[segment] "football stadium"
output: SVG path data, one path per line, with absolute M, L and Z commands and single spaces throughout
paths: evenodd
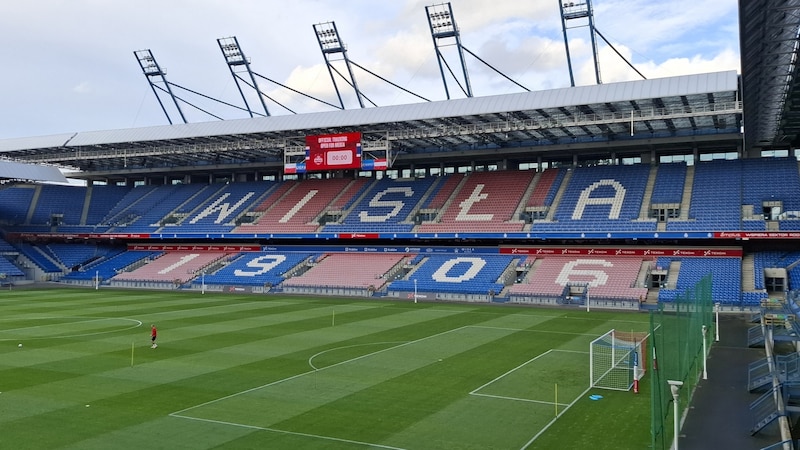
M 313 25 L 323 55 L 340 104 L 327 111 L 273 116 L 262 94 L 260 105 L 244 94 L 257 80 L 235 37 L 217 40 L 251 118 L 187 123 L 170 84 L 149 49 L 134 53 L 169 125 L 0 139 L 0 412 L 0 435 L 7 448 L 61 448 L 592 449 L 800 449 L 800 125 L 800 0 L 755 0 L 739 2 L 741 70 L 606 83 L 591 85 L 473 97 L 453 9 L 448 3 L 425 8 L 436 52 L 445 42 L 462 52 L 461 65 L 438 60 L 447 99 L 377 107 L 360 91 L 335 23 Z M 568 57 L 567 22 L 592 19 L 589 0 L 559 5 Z M 346 109 L 339 91 L 352 90 L 361 107 Z

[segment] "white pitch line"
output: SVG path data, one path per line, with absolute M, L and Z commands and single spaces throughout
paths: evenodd
M 579 336 L 588 336 L 595 337 L 600 336 L 596 333 L 582 333 L 566 332 L 546 330 L 526 329 L 521 329 L 506 327 L 483 326 L 479 325 L 468 325 L 468 327 L 475 328 L 495 329 L 502 330 L 524 332 L 546 333 L 549 334 L 561 334 Z
M 42 325 L 38 325 L 0 330 L 0 333 L 4 333 L 25 330 L 29 330 L 48 327 L 60 326 L 74 324 L 82 324 L 107 320 L 124 320 L 138 322 L 140 322 L 134 319 L 118 318 L 94 318 L 91 320 L 65 321 L 61 323 L 55 323 Z M 63 319 L 76 318 L 81 319 L 87 317 L 73 317 L 66 316 L 62 317 L 51 317 L 31 319 L 24 319 L 27 320 L 35 320 L 58 319 Z
M 270 432 L 306 437 L 324 440 L 328 440 L 370 447 L 381 448 L 391 450 L 405 450 L 402 448 L 385 445 L 352 440 L 342 438 L 338 438 L 330 436 L 318 435 L 308 433 L 296 432 L 265 427 L 243 424 L 238 423 L 180 415 L 173 413 L 169 416 L 180 418 L 218 424 Z
M 487 394 L 475 393 L 470 393 L 470 395 L 486 397 L 507 400 L 535 403 L 550 405 L 567 406 L 570 404 L 558 403 L 554 402 L 537 400 L 522 398 L 504 396 Z
M 557 416 L 555 417 L 527 442 L 519 450 L 524 450 L 536 440 L 540 436 L 566 412 L 592 388 L 590 386 L 578 396 L 568 405 L 563 410 L 559 412 Z
M 346 346 L 337 347 L 321 351 L 313 355 L 308 358 L 308 363 L 311 368 L 315 370 L 320 370 L 312 363 L 313 359 L 323 354 L 333 351 L 344 349 L 357 347 L 378 345 L 387 344 L 400 344 L 408 341 L 389 341 L 387 342 L 378 342 L 361 344 L 357 344 Z
M 513 372 L 538 359 L 539 358 L 548 354 L 553 350 L 551 349 L 533 358 L 502 374 L 487 382 L 469 393 L 471 395 L 475 395 L 478 391 Z
M 115 333 L 132 329 L 142 326 L 142 322 L 136 319 L 122 318 L 105 318 L 109 320 L 122 320 L 134 322 L 134 325 L 124 328 L 110 330 L 76 334 L 44 336 L 32 336 L 8 338 L 0 338 L 0 342 L 13 341 L 21 339 L 30 340 L 57 339 L 63 339 L 81 337 L 92 336 Z M 28 327 L 11 330 L 0 331 L 0 334 L 7 332 L 5 331 L 25 330 L 42 326 L 37 326 L 35 327 Z M 69 322 L 72 323 L 85 323 L 83 322 Z
M 313 373 L 353 362 L 385 352 L 423 341 L 429 339 L 466 328 L 466 326 L 462 326 L 457 328 L 403 343 L 390 347 L 333 364 L 320 369 L 303 372 L 292 376 L 265 384 L 215 399 L 168 414 L 171 416 L 182 417 L 180 414 L 190 410 L 205 406 L 231 398 L 285 382 Z

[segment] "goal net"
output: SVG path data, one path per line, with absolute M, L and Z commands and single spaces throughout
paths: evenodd
M 646 371 L 647 339 L 649 334 L 645 332 L 626 332 L 613 329 L 592 341 L 590 345 L 590 365 L 591 387 L 619 390 L 630 390 L 644 375 Z

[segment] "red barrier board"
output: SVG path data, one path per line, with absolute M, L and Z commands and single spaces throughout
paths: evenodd
M 609 248 L 551 247 L 503 247 L 498 250 L 502 254 L 507 254 L 553 256 L 592 256 L 596 257 L 607 256 L 666 257 L 742 257 L 742 249 L 711 249 L 689 248 Z

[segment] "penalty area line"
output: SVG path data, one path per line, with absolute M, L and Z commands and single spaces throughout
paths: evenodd
M 546 431 L 565 413 L 590 391 L 592 387 L 589 386 L 578 396 L 569 404 L 562 410 L 558 412 L 558 414 L 527 442 L 519 450 L 525 450 L 537 439 Z
M 379 444 L 339 438 L 331 436 L 319 435 L 309 433 L 297 432 L 266 427 L 209 419 L 181 415 L 176 413 L 172 413 L 168 415 L 172 417 L 192 420 L 223 425 L 238 427 L 262 431 L 278 433 L 331 441 L 353 444 L 367 447 L 387 449 L 390 450 L 406 450 L 402 448 Z

